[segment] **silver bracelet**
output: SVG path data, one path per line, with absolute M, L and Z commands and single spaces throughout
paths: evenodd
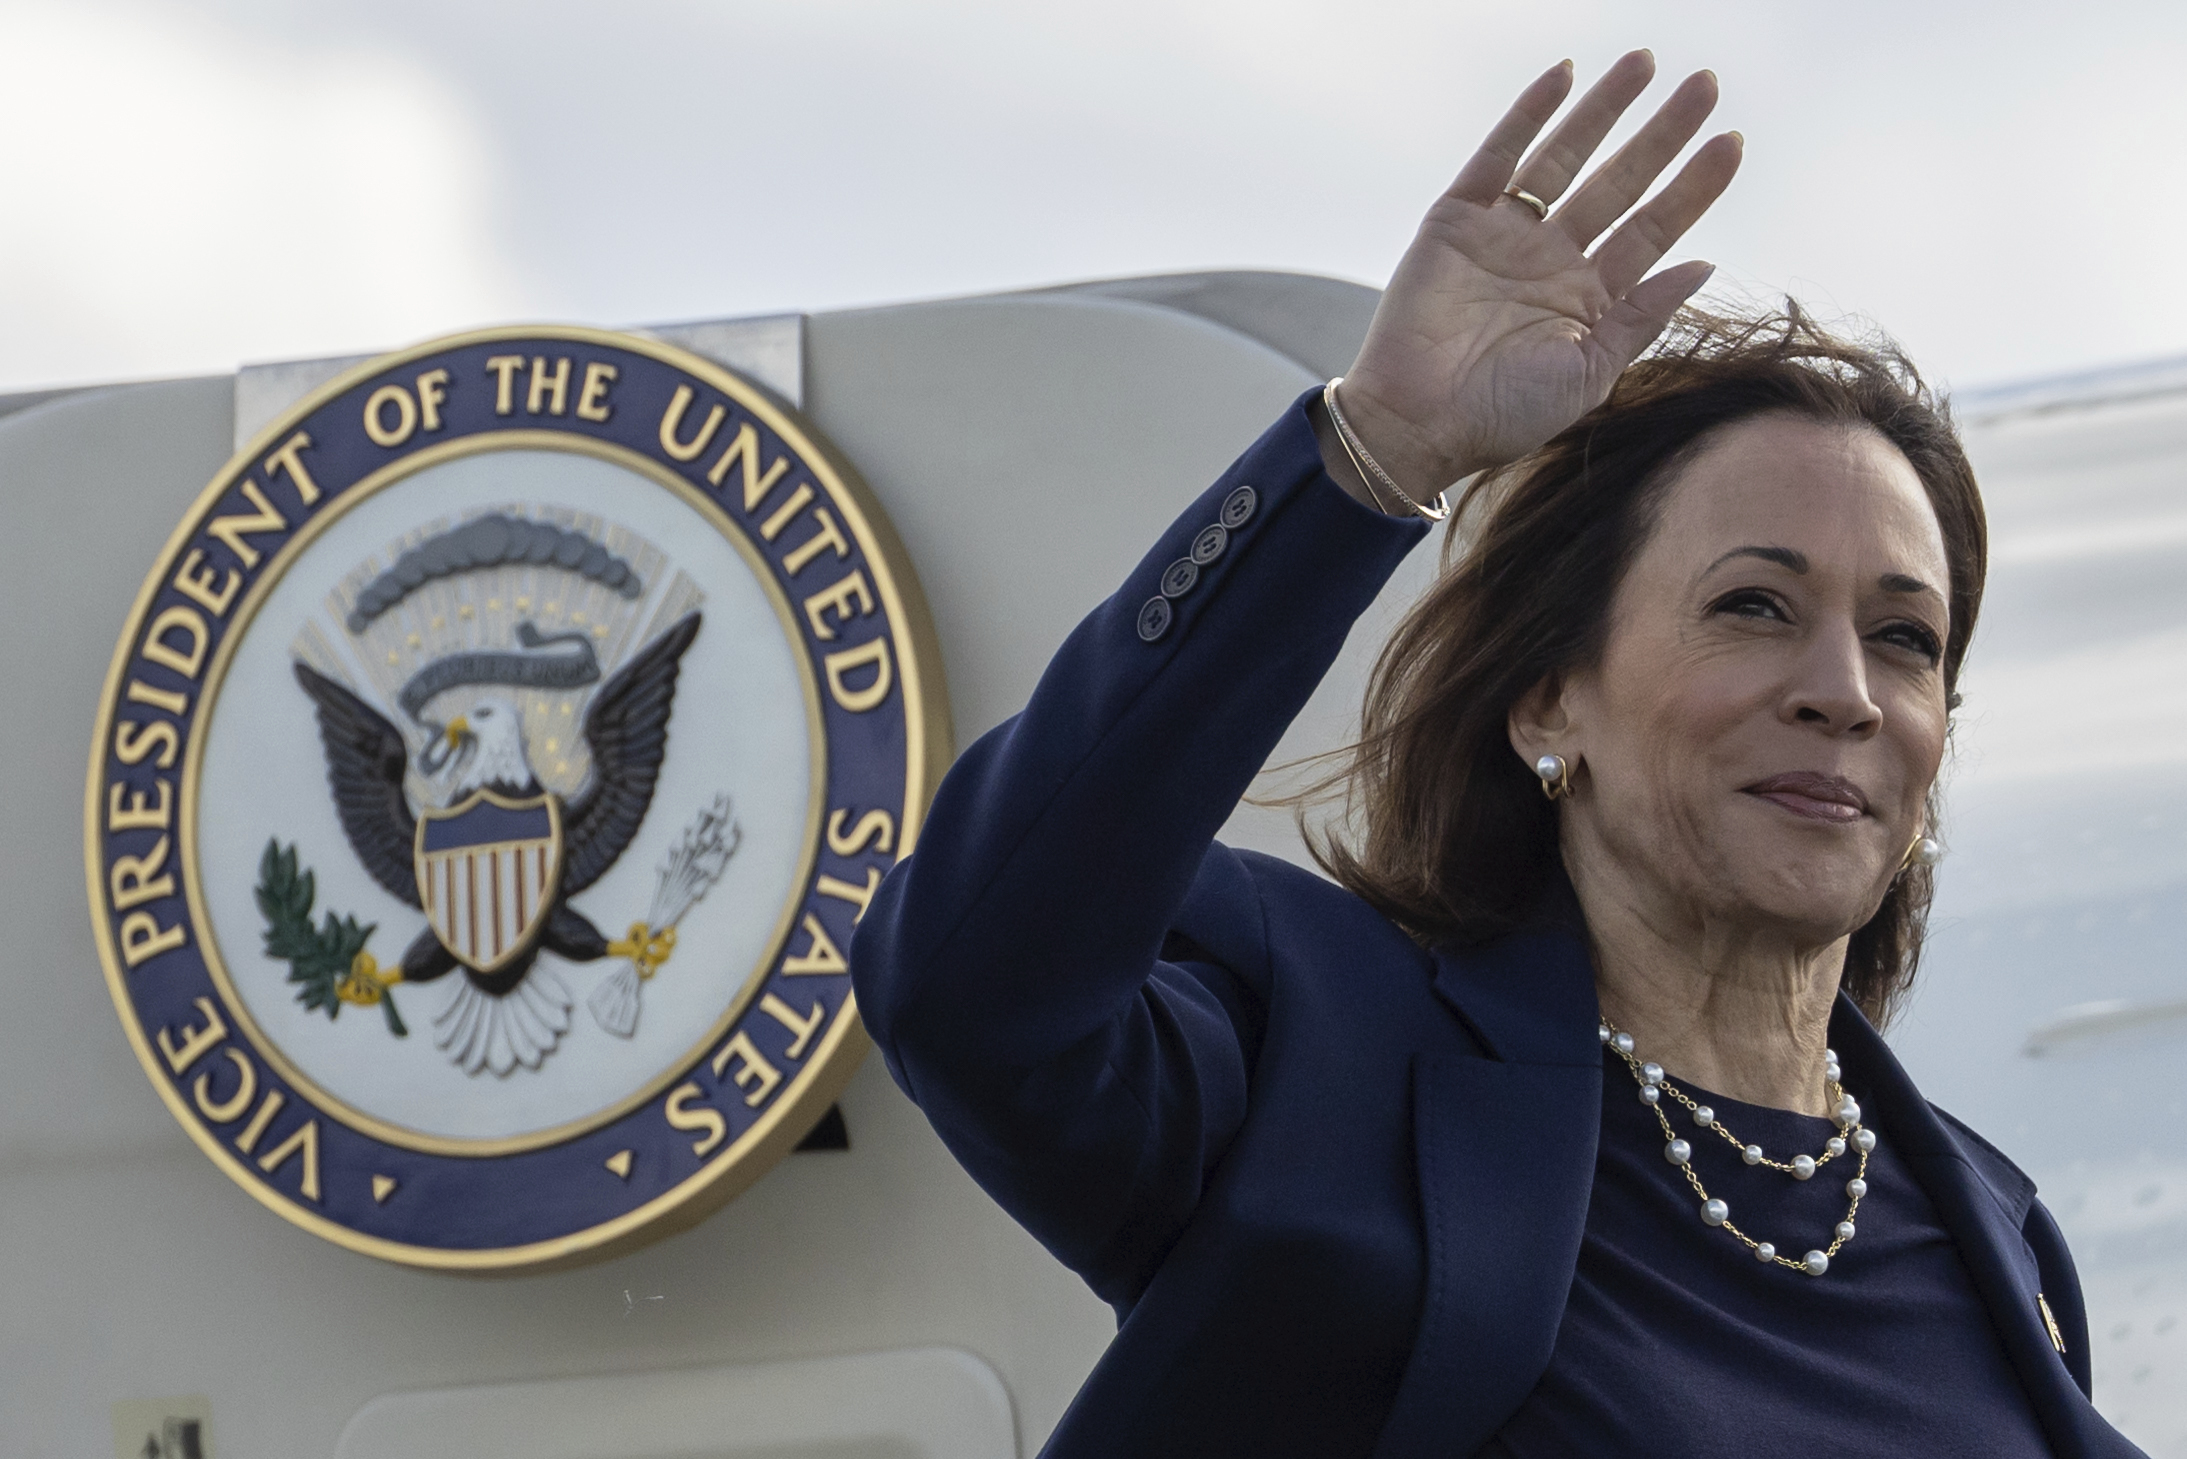
M 1351 443 L 1343 431 L 1339 430 L 1339 441 L 1357 476 L 1365 487 L 1376 510 L 1385 516 L 1395 515 L 1386 504 L 1377 488 L 1373 477 L 1361 462 Z M 1331 412 L 1333 418 L 1334 408 L 1327 399 L 1328 388 L 1325 384 L 1325 408 Z
M 1329 380 L 1323 390 L 1324 404 L 1348 456 L 1360 473 L 1378 509 L 1383 510 L 1380 493 L 1374 489 L 1378 482 L 1414 512 L 1431 522 L 1440 522 L 1450 515 L 1447 490 L 1439 492 L 1432 503 L 1422 504 L 1406 493 L 1369 453 L 1343 414 L 1337 400 L 1337 389 L 1344 381 L 1340 375 Z

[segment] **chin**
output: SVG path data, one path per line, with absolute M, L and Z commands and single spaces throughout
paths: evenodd
M 1780 926 L 1800 941 L 1820 945 L 1850 934 L 1871 920 L 1882 898 L 1874 870 L 1865 857 L 1817 856 L 1810 847 L 1795 855 L 1780 847 L 1773 855 L 1756 849 L 1754 854 L 1732 854 L 1720 862 L 1726 869 L 1716 901 L 1721 912 L 1736 919 Z

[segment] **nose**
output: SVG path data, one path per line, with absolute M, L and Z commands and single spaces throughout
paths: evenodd
M 1869 692 L 1865 649 L 1854 626 L 1848 623 L 1809 637 L 1787 688 L 1780 713 L 1787 722 L 1809 725 L 1832 734 L 1868 738 L 1880 728 L 1882 713 Z

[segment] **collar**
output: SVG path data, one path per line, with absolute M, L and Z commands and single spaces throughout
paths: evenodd
M 2036 1307 L 2038 1274 L 2023 1231 L 2036 1192 L 2032 1181 L 1983 1140 L 1931 1107 L 1866 1017 L 1842 993 L 1831 1016 L 1830 1035 L 1882 1137 L 1894 1142 L 1949 1231 L 2054 1447 L 2067 1456 L 2133 1453 L 2095 1414 L 2052 1347 Z M 1599 1009 L 1584 928 L 1568 887 L 1524 927 L 1483 947 L 1436 950 L 1433 987 L 1494 1063 L 1464 1058 L 1435 1066 L 1440 1078 L 1477 1081 L 1497 1065 L 1550 1066 L 1600 1077 Z M 1379 1453 L 1409 1452 L 1405 1436 L 1471 1431 L 1464 1419 L 1488 1435 L 1517 1402 L 1547 1359 L 1548 1347 L 1520 1362 L 1484 1407 L 1479 1393 L 1455 1415 L 1442 1378 L 1452 1353 L 1479 1350 L 1427 1320 Z M 1586 1202 L 1573 1196 L 1590 1180 L 1599 1085 L 1587 1086 L 1558 1073 L 1547 1091 L 1579 1099 L 1562 1127 L 1575 1137 L 1561 1160 L 1553 1151 L 1527 1165 L 1518 1180 L 1531 1189 L 1560 1176 L 1573 1186 L 1551 1201 L 1534 1189 L 1537 1210 L 1562 1211 L 1567 1219 L 1541 1223 L 1560 1237 L 1554 1262 L 1560 1283 L 1569 1283 Z M 1522 1334 L 1506 1329 L 1501 1339 L 1508 1347 Z M 1562 1302 L 1545 1299 L 1547 1309 L 1561 1314 Z M 1535 1338 L 1551 1341 L 1553 1321 Z
M 1528 921 L 1520 929 L 1479 947 L 1436 949 L 1433 988 L 1492 1058 L 1508 1063 L 1600 1067 L 1601 1049 L 1596 1033 L 1600 1019 L 1592 962 L 1575 896 L 1560 875 Z
M 1601 1017 L 1592 963 L 1576 898 L 1562 877 L 1557 878 L 1527 921 L 1517 930 L 1482 946 L 1436 949 L 1433 989 L 1492 1058 L 1507 1063 L 1597 1067 L 1602 1056 L 1596 1032 Z M 1955 1160 L 1987 1194 L 2014 1232 L 2022 1226 L 2035 1196 L 2035 1183 L 1994 1147 L 1930 1105 L 1880 1035 L 1852 1001 L 1841 992 L 1833 1010 L 1829 1037 L 1848 1067 L 1856 1072 L 1855 1092 L 1903 1153 Z
M 2036 1193 L 2035 1183 L 2007 1158 L 1965 1126 L 1936 1110 L 1920 1092 L 1881 1036 L 1853 1002 L 1841 992 L 1830 1023 L 1832 1045 L 1855 1076 L 1854 1096 L 1875 1112 L 1880 1130 L 1903 1154 L 1956 1161 L 1985 1190 L 2016 1233 L 2023 1225 Z
M 2038 1308 L 2041 1273 L 2025 1232 L 2035 1193 L 2035 1183 L 1988 1143 L 1926 1102 L 1864 1015 L 1842 994 L 1830 1025 L 1833 1045 L 1861 1085 L 1855 1096 L 1872 1105 L 1880 1137 L 1893 1142 L 1949 1232 L 2055 1451 L 2065 1455 L 2120 1455 L 2140 1453 L 2096 1414 L 2052 1344 Z

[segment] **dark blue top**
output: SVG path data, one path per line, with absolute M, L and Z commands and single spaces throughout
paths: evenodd
M 1214 838 L 1422 526 L 1373 514 L 1326 477 L 1304 401 L 1194 503 L 1059 651 L 1023 713 L 969 745 L 939 787 L 915 848 L 878 889 L 848 951 L 861 1013 L 892 1073 L 978 1183 L 1119 1312 L 1120 1331 L 1043 1450 L 1052 1459 L 1186 1455 L 1204 1459 L 1449 1459 L 1474 1453 L 1509 1425 L 1551 1366 L 1583 1254 L 1605 1105 L 1597 1004 L 1586 940 L 1567 926 L 1526 926 L 1481 946 L 1423 948 L 1361 898 L 1291 864 L 1222 846 Z M 2120 1459 L 2137 1453 L 2090 1406 L 2086 1320 L 2069 1254 L 2028 1178 L 1976 1135 L 1931 1108 L 1857 1009 L 1841 998 L 1829 1032 L 1860 1097 L 1948 1232 L 2041 1428 L 2062 1459 Z M 1779 1390 L 1765 1350 L 1749 1344 L 1684 1396 L 1696 1411 Z M 1892 1353 L 1896 1330 L 1848 1322 L 1845 1346 Z M 1827 1410 L 1844 1422 L 1872 1395 L 1841 1381 Z M 1626 1453 L 1694 1452 L 1657 1434 Z M 2063 1348 L 2045 1332 L 2037 1293 L 2048 1293 Z M 1836 1300 L 1811 1285 L 1788 1289 L 1787 1303 Z M 1850 1452 L 1819 1433 L 1796 1453 Z
M 1855 1233 L 1819 1279 L 1758 1260 L 1749 1248 L 1699 1220 L 1697 1196 L 1665 1155 L 1662 1131 L 1622 1060 L 1608 1052 L 1596 1173 L 1575 1275 L 1548 1369 L 1522 1406 L 1481 1452 L 1486 1459 L 1534 1459 L 1658 1452 L 1667 1442 L 1692 1459 L 1827 1452 L 1842 1459 L 1919 1454 L 1925 1459 L 2019 1459 L 2052 1453 L 1954 1241 L 1885 1130 L 1870 1160 Z M 1728 1201 L 1734 1224 L 1793 1260 L 1828 1246 L 1848 1204 L 1843 1182 L 1857 1170 L 1853 1153 L 1827 1163 L 1805 1184 L 1768 1167 L 1747 1167 L 1722 1136 L 1695 1127 L 1689 1111 L 1664 1101 L 1673 1130 L 1692 1145 L 1695 1171 L 1710 1195 Z M 1803 1151 L 1817 1156 L 1836 1128 L 1830 1120 L 1741 1103 L 1680 1083 L 1683 1091 L 1714 1110 L 1727 1129 L 1781 1160 Z M 1858 1098 L 1865 1082 L 1848 1063 L 1846 1085 Z

